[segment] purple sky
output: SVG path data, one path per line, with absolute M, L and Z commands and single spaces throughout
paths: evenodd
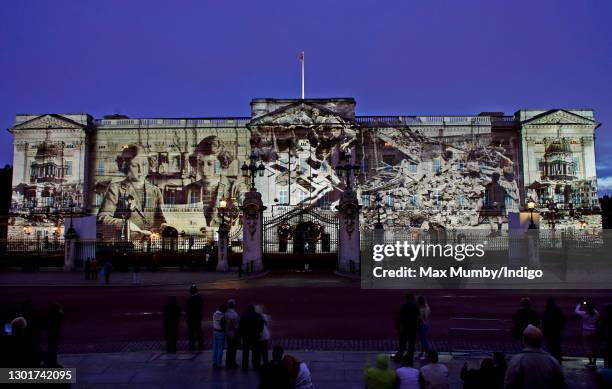
M 52 113 L 87 112 L 97 117 L 115 112 L 137 117 L 249 116 L 249 101 L 255 97 L 299 97 L 300 89 L 298 56 L 301 49 L 306 51 L 306 97 L 355 97 L 358 115 L 476 114 L 482 111 L 505 111 L 508 115 L 521 108 L 593 108 L 600 126 L 596 142 L 600 193 L 612 192 L 612 137 L 608 130 L 612 117 L 612 1 L 519 0 L 375 1 L 104 1 L 6 1 L 2 3 L 0 30 L 0 125 L 5 129 L 12 125 L 16 113 Z M 10 132 L 0 130 L 0 164 L 12 162 L 12 143 Z

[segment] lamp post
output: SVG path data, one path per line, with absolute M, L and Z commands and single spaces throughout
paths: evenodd
M 534 210 L 536 205 L 535 201 L 531 198 L 529 198 L 527 202 L 527 207 L 530 212 L 530 225 L 529 223 L 528 229 L 532 230 L 533 229 L 537 229 L 536 225 L 534 224 L 533 215 Z
M 251 162 L 247 165 L 246 160 L 243 164 L 241 168 L 244 177 L 251 177 L 251 190 L 256 191 L 255 184 L 255 178 L 258 171 L 260 177 L 263 177 L 265 168 L 261 160 L 258 166 L 257 163 L 258 157 L 253 150 L 249 158 Z
M 341 176 L 342 172 L 346 172 L 346 187 L 349 191 L 351 188 L 351 182 L 350 180 L 351 172 L 356 172 L 361 169 L 359 165 L 354 165 L 350 163 L 351 155 L 349 152 L 343 152 L 341 158 L 344 162 L 344 164 L 339 164 L 336 168 Z
M 219 207 L 221 210 L 221 218 L 222 218 L 221 222 L 221 226 L 225 227 L 225 210 L 227 206 L 227 201 L 223 199 L 219 201 Z
M 382 208 L 382 198 L 379 193 L 376 193 L 375 199 L 377 212 L 377 222 L 375 226 L 375 229 L 383 229 L 383 224 L 381 223 L 380 212 Z

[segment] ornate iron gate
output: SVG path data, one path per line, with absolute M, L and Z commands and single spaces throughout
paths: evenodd
M 333 211 L 299 207 L 295 207 L 280 215 L 264 217 L 263 245 L 264 265 L 267 269 L 302 269 L 306 267 L 310 269 L 333 269 L 337 268 L 338 221 Z

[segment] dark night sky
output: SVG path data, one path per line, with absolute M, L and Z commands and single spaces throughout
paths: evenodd
M 358 115 L 476 114 L 482 111 L 505 111 L 508 115 L 521 108 L 593 108 L 601 125 L 596 138 L 600 193 L 612 191 L 612 138 L 608 129 L 612 121 L 612 1 L 521 0 L 341 1 L 39 1 L 3 0 L 0 11 L 0 164 L 12 162 L 12 139 L 6 128 L 12 126 L 16 113 L 54 113 L 87 112 L 97 117 L 115 112 L 137 117 L 249 116 L 249 101 L 255 97 L 300 97 L 298 53 L 306 51 L 306 97 L 355 97 Z

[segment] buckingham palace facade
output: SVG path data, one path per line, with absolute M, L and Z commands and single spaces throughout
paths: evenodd
M 268 215 L 280 214 L 298 206 L 333 211 L 347 185 L 345 176 L 335 168 L 347 162 L 355 167 L 352 182 L 361 205 L 361 228 L 372 228 L 379 216 L 385 228 L 459 228 L 508 229 L 509 214 L 524 209 L 528 200 L 533 200 L 543 218 L 540 224 L 546 229 L 546 214 L 557 228 L 571 228 L 579 222 L 597 225 L 598 207 L 594 137 L 598 124 L 591 109 L 520 109 L 512 115 L 489 111 L 471 116 L 357 116 L 353 98 L 321 99 L 252 99 L 250 117 L 202 118 L 134 118 L 119 114 L 96 118 L 88 114 L 19 114 L 10 130 L 14 140 L 12 196 L 9 236 L 63 234 L 64 222 L 71 214 L 96 217 L 99 237 L 126 237 L 159 233 L 165 229 L 186 236 L 212 236 L 223 217 L 229 220 L 234 232 L 240 230 L 240 202 L 252 179 L 244 177 L 242 166 L 253 158 L 260 169 L 254 183 L 261 195 Z

